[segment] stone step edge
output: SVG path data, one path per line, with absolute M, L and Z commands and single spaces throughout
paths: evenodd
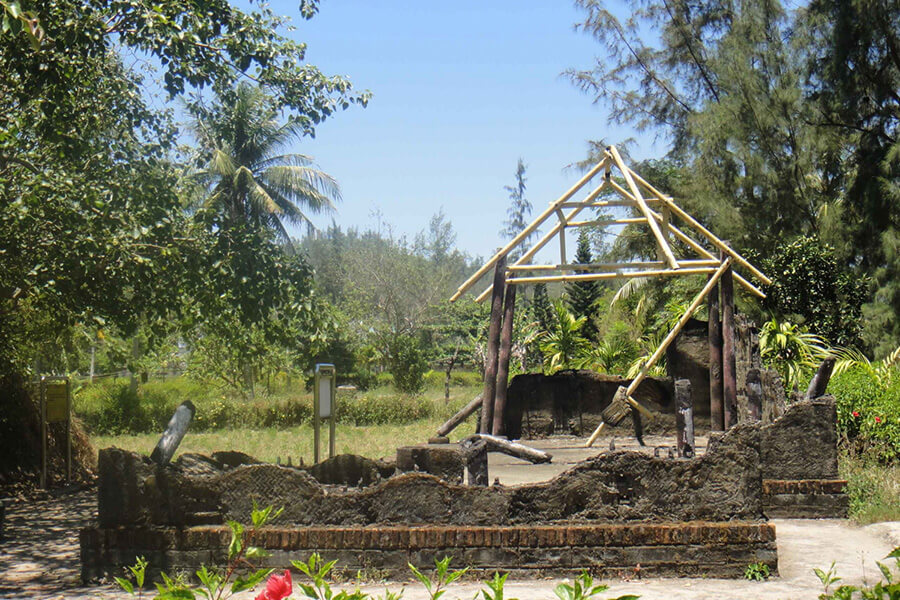
M 763 495 L 792 494 L 844 494 L 848 481 L 839 479 L 816 479 L 784 480 L 764 479 L 762 483 Z
M 349 549 L 422 549 L 490 547 L 542 547 L 547 548 L 576 546 L 609 547 L 655 546 L 751 543 L 773 542 L 775 538 L 775 525 L 763 522 L 698 522 L 681 523 L 508 526 L 426 526 L 265 528 L 247 533 L 247 542 L 267 549 L 300 550 Z M 81 547 L 143 547 L 149 550 L 206 548 L 228 544 L 231 530 L 223 526 L 197 526 L 185 528 L 87 528 L 80 531 Z

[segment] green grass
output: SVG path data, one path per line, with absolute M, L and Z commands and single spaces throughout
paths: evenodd
M 443 388 L 429 387 L 422 395 L 412 398 L 401 396 L 391 388 L 378 388 L 369 392 L 341 393 L 338 398 L 339 415 L 343 411 L 346 417 L 336 425 L 336 452 L 358 454 L 372 458 L 393 457 L 398 446 L 422 443 L 432 436 L 441 424 L 480 392 L 480 386 L 451 387 L 450 401 L 445 402 Z M 311 423 L 259 427 L 248 419 L 248 426 L 231 426 L 223 428 L 193 427 L 181 443 L 178 453 L 194 452 L 206 454 L 221 450 L 238 450 L 265 461 L 286 460 L 289 455 L 295 465 L 301 457 L 306 465 L 313 459 L 313 431 Z M 93 434 L 90 439 L 97 449 L 113 446 L 149 455 L 157 442 L 165 423 L 152 433 Z M 276 411 L 285 402 L 283 398 L 259 399 L 242 406 L 238 400 L 221 398 L 216 401 L 230 404 L 232 421 L 242 415 L 258 414 L 259 406 Z M 475 430 L 475 415 L 455 429 L 456 439 L 467 436 Z M 198 419 L 202 424 L 205 410 L 216 409 L 216 404 L 195 401 Z M 323 435 L 320 448 L 323 456 L 327 455 L 327 424 L 323 424 Z
M 861 458 L 844 453 L 839 462 L 841 478 L 848 480 L 847 492 L 850 498 L 850 518 L 860 524 L 900 520 L 900 465 L 894 464 L 888 465 L 865 461 Z
M 275 462 L 279 456 L 284 463 L 289 455 L 295 465 L 300 457 L 307 464 L 311 464 L 313 456 L 313 430 L 311 425 L 303 425 L 282 429 L 273 428 L 259 429 L 235 429 L 210 432 L 188 433 L 179 447 L 177 454 L 192 452 L 207 454 L 221 450 L 238 450 L 265 461 Z M 358 454 L 372 458 L 393 457 L 398 446 L 423 443 L 434 434 L 443 419 L 430 418 L 403 425 L 354 426 L 338 424 L 336 428 L 336 452 Z M 149 455 L 159 438 L 159 434 L 131 434 L 133 435 L 97 436 L 91 439 L 96 448 L 117 447 Z M 457 439 L 472 433 L 475 427 L 475 415 L 459 426 L 455 432 Z M 323 435 L 320 447 L 323 456 L 327 456 L 327 433 L 323 427 Z

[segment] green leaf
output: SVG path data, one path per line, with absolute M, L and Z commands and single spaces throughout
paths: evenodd
M 116 582 L 123 590 L 132 595 L 134 594 L 134 586 L 132 582 L 126 579 L 119 577 L 115 577 L 114 579 Z
M 257 585 L 274 571 L 274 569 L 260 569 L 247 576 L 238 576 L 231 587 L 231 592 L 235 594 L 248 589 L 251 589 Z

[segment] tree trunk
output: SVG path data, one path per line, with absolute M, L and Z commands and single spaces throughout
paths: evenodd
M 737 409 L 737 390 L 735 352 L 734 301 L 732 270 L 730 267 L 723 275 L 721 279 L 722 328 L 723 395 L 724 414 L 724 429 L 727 430 L 736 425 L 738 420 Z
M 712 288 L 708 296 L 708 331 L 709 353 L 710 403 L 710 431 L 720 431 L 724 430 L 723 403 L 722 354 L 722 329 L 720 320 L 719 299 L 719 284 Z

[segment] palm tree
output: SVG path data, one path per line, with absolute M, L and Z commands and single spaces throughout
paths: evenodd
M 193 115 L 191 129 L 200 146 L 202 168 L 194 176 L 208 191 L 203 207 L 215 212 L 222 227 L 229 228 L 245 223 L 269 229 L 284 240 L 290 239 L 284 224 L 304 224 L 313 229 L 308 213 L 317 214 L 334 210 L 334 203 L 340 200 L 339 186 L 333 178 L 315 167 L 311 158 L 300 154 L 280 152 L 291 142 L 302 137 L 302 127 L 296 119 L 282 122 L 275 104 L 264 90 L 246 83 L 241 83 L 233 89 L 219 96 L 211 107 L 195 104 L 189 107 Z
M 590 349 L 590 342 L 582 336 L 581 330 L 586 321 L 586 317 L 575 317 L 565 306 L 560 299 L 553 303 L 554 313 L 554 319 L 551 330 L 544 332 L 540 344 L 540 349 L 544 356 L 545 367 L 550 374 L 562 369 L 577 368 L 583 367 Z

